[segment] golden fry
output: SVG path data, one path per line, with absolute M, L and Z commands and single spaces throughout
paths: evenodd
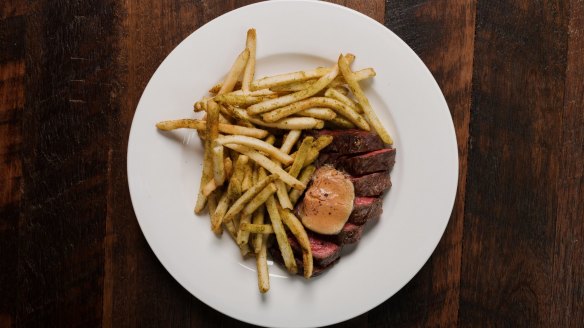
M 270 287 L 268 270 L 267 263 L 267 245 L 266 238 L 261 235 L 257 235 L 264 240 L 260 247 L 260 249 L 256 254 L 256 262 L 258 278 L 258 288 L 261 293 L 266 293 Z
M 274 231 L 279 248 L 285 265 L 289 272 L 295 274 L 297 271 L 297 265 L 290 245 L 288 239 L 284 226 L 283 226 L 281 217 L 279 213 L 275 198 L 271 195 L 266 202 L 266 207 L 271 220 Z
M 277 148 L 262 140 L 245 136 L 234 136 L 227 136 L 219 138 L 218 141 L 221 144 L 238 144 L 246 146 L 254 149 L 259 150 L 267 154 L 272 158 L 283 164 L 288 165 L 292 163 L 293 159 L 287 154 L 281 151 Z
M 248 49 L 245 49 L 236 59 L 223 84 L 221 88 L 217 94 L 220 95 L 232 91 L 239 77 L 245 68 L 247 62 L 249 58 L 250 52 Z
M 247 31 L 246 47 L 249 51 L 249 58 L 245 67 L 243 75 L 242 84 L 242 90 L 245 92 L 250 92 L 250 85 L 254 78 L 255 71 L 256 53 L 256 30 L 252 28 Z
M 303 257 L 304 277 L 309 279 L 312 275 L 313 269 L 313 260 L 311 248 L 308 236 L 304 227 L 298 218 L 290 211 L 285 209 L 279 208 L 280 217 L 296 238 L 302 249 Z
M 363 92 L 358 82 L 354 77 L 352 72 L 346 59 L 341 55 L 338 60 L 338 63 L 343 76 L 347 82 L 348 85 L 351 91 L 355 96 L 362 108 L 369 121 L 377 133 L 383 141 L 387 144 L 393 144 L 393 140 L 389 134 L 385 129 L 369 103 L 369 101 Z
M 326 121 L 334 119 L 337 115 L 334 111 L 328 108 L 314 107 L 302 110 L 297 113 L 296 114 L 300 116 L 311 117 L 318 119 L 324 120 Z
M 302 183 L 307 184 L 310 180 L 312 176 L 316 169 L 316 167 L 312 165 L 309 165 L 303 169 L 300 174 L 299 179 Z M 292 190 L 291 190 L 289 194 L 289 198 L 293 206 L 295 206 L 303 191 L 294 189 Z
M 202 120 L 188 119 L 178 119 L 180 120 L 162 121 L 157 123 L 156 127 L 161 130 L 167 131 L 181 128 L 185 128 L 196 129 L 200 131 L 205 131 L 207 122 Z M 228 124 L 219 123 L 218 128 L 219 128 L 219 132 L 227 134 L 243 135 L 252 137 L 257 138 L 264 138 L 268 135 L 268 131 L 260 129 Z
M 231 207 L 228 211 L 223 219 L 224 222 L 230 221 L 239 213 L 243 210 L 245 205 L 250 202 L 253 198 L 269 184 L 276 179 L 276 175 L 270 175 L 260 181 L 249 189 L 235 201 Z

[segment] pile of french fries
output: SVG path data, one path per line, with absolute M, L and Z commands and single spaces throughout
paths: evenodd
M 310 245 L 305 228 L 292 211 L 315 171 L 314 163 L 320 151 L 332 142 L 332 136 L 302 137 L 302 130 L 328 128 L 344 129 L 355 128 L 366 130 L 373 128 L 386 143 L 392 144 L 391 138 L 373 111 L 358 82 L 375 76 L 375 70 L 368 68 L 354 72 L 349 67 L 355 58 L 352 54 L 340 55 L 336 64 L 327 68 L 319 67 L 314 69 L 254 79 L 256 60 L 256 30 L 251 28 L 247 33 L 246 46 L 236 59 L 224 81 L 209 89 L 210 94 L 194 104 L 194 112 L 205 112 L 203 119 L 183 119 L 159 122 L 156 126 L 161 130 L 184 128 L 196 129 L 204 144 L 204 153 L 202 175 L 194 213 L 201 214 L 207 207 L 210 214 L 212 231 L 219 235 L 225 230 L 233 237 L 243 256 L 256 255 L 259 291 L 265 293 L 270 289 L 267 261 L 267 236 L 274 234 L 286 268 L 295 275 L 298 269 L 288 238 L 287 229 L 297 240 L 303 252 L 303 274 L 306 279 L 312 277 L 313 263 Z

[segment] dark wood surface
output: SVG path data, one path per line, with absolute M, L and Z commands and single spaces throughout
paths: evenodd
M 239 327 L 245 325 L 217 312 L 190 295 L 166 272 L 151 251 L 138 226 L 129 197 L 126 173 L 126 146 L 133 113 L 147 81 L 167 54 L 185 37 L 216 16 L 254 1 L 103 0 L 99 1 L 7 0 L 0 3 L 0 327 L 132 326 L 137 327 L 182 326 L 205 327 Z M 336 2 L 356 9 L 383 23 L 407 42 L 429 67 L 443 91 L 453 117 L 459 146 L 460 174 L 457 197 L 450 223 L 436 251 L 420 272 L 392 298 L 363 315 L 336 326 L 341 327 L 506 327 L 583 327 L 584 318 L 584 0 L 547 1 L 515 0 L 384 0 L 368 1 L 346 0 Z

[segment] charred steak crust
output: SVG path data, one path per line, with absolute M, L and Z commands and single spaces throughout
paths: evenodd
M 348 222 L 357 225 L 362 225 L 372 219 L 376 218 L 380 216 L 382 212 L 382 204 L 381 199 L 372 197 L 356 197 L 354 203 L 353 211 L 350 216 Z
M 313 257 L 314 264 L 323 267 L 331 263 L 340 257 L 342 246 L 334 242 L 337 240 L 334 236 L 326 236 L 317 234 L 307 231 Z M 294 237 L 289 235 L 288 238 L 292 249 L 296 257 L 301 258 L 302 254 L 302 249 Z
M 381 171 L 389 171 L 392 169 L 395 162 L 395 156 L 396 152 L 395 148 L 387 149 L 388 148 L 374 151 L 364 154 L 342 159 L 338 162 L 337 166 L 340 165 L 340 169 L 344 170 L 348 173 L 354 176 L 358 176 Z
M 354 129 L 349 129 L 347 130 L 313 130 L 309 133 L 316 137 L 324 135 L 330 135 L 334 138 L 332 143 L 321 151 L 323 152 L 328 153 L 353 154 L 368 152 L 381 149 L 387 147 L 387 146 L 376 133 Z
M 342 245 L 349 244 L 357 243 L 361 238 L 364 229 L 364 225 L 357 225 L 347 222 L 341 231 L 337 236 L 338 243 Z
M 325 265 L 321 265 L 314 262 L 313 266 L 313 270 L 312 277 L 318 276 L 326 271 L 335 265 L 340 259 L 340 255 L 338 257 Z M 268 248 L 269 252 L 273 260 L 280 265 L 284 265 L 283 258 L 277 245 L 277 243 L 275 243 Z M 297 274 L 302 276 L 304 271 L 302 258 L 295 255 L 296 264 L 298 269 Z
M 391 187 L 391 180 L 388 172 L 384 171 L 350 178 L 354 186 L 355 194 L 357 197 L 362 196 L 376 196 L 380 195 Z

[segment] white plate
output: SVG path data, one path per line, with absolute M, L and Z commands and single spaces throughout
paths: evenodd
M 226 315 L 257 325 L 287 327 L 328 325 L 349 319 L 373 308 L 393 295 L 413 277 L 428 259 L 441 237 L 449 219 L 456 192 L 458 172 L 457 147 L 453 125 L 447 105 L 439 88 L 428 69 L 408 46 L 384 26 L 353 10 L 323 2 L 280 1 L 255 4 L 227 13 L 197 30 L 176 47 L 155 72 L 143 94 L 134 117 L 128 147 L 128 179 L 134 209 L 144 235 L 158 258 L 174 278 L 197 298 Z M 352 68 L 374 67 L 378 74 L 371 82 L 365 83 L 365 90 L 382 121 L 394 137 L 398 160 L 392 172 L 393 188 L 385 195 L 382 218 L 366 231 L 360 243 L 326 274 L 307 281 L 299 277 L 291 277 L 277 266 L 270 265 L 271 289 L 267 295 L 260 295 L 257 286 L 254 260 L 243 260 L 228 235 L 218 239 L 210 232 L 208 215 L 194 216 L 193 208 L 200 175 L 202 147 L 194 133 L 186 130 L 169 133 L 158 132 L 154 126 L 157 121 L 195 116 L 191 109 L 194 101 L 205 95 L 208 88 L 222 78 L 239 52 L 244 48 L 246 29 L 255 27 L 258 35 L 257 76 L 331 64 L 342 53 L 352 52 L 357 58 Z

